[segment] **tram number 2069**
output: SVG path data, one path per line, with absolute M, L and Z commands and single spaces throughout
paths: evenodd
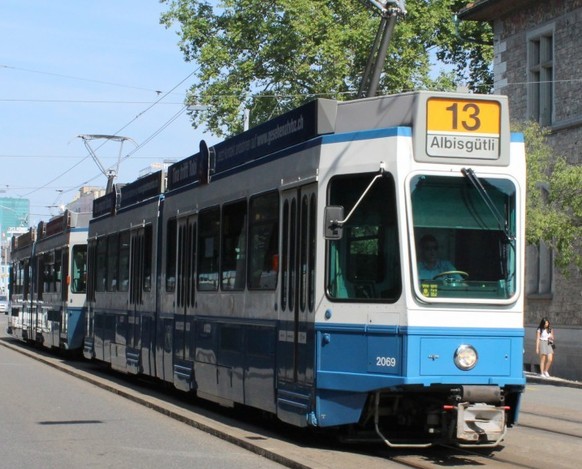
M 397 361 L 395 357 L 383 356 L 376 356 L 375 361 L 376 359 L 376 366 L 379 367 L 396 367 L 397 365 Z

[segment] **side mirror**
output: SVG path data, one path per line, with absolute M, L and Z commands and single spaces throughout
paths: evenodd
M 326 206 L 324 214 L 325 217 L 324 222 L 324 235 L 325 239 L 330 240 L 338 240 L 342 238 L 343 232 L 343 228 L 344 210 L 343 206 Z

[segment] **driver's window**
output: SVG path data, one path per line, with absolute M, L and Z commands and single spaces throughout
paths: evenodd
M 327 288 L 328 297 L 341 301 L 380 301 L 395 302 L 401 293 L 400 256 L 394 179 L 388 174 L 378 179 L 361 200 L 362 195 L 376 174 L 360 174 L 333 178 L 329 187 L 328 204 L 332 206 L 341 206 L 347 215 L 356 206 L 349 219 L 343 226 L 343 235 L 340 239 L 328 241 Z

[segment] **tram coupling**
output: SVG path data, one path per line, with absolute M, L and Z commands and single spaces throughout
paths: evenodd
M 509 407 L 504 404 L 504 398 L 502 390 L 497 386 L 475 386 L 467 385 L 454 390 L 454 398 L 458 403 L 444 405 L 443 410 L 452 414 L 453 418 L 449 420 L 451 422 L 450 431 L 457 434 L 450 435 L 459 447 L 495 447 L 504 439 L 507 429 L 507 422 L 506 417 Z

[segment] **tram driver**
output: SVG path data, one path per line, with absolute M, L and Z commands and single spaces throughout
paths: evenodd
M 448 260 L 438 258 L 438 251 L 439 247 L 437 239 L 433 235 L 427 234 L 420 239 L 420 249 L 418 255 L 419 260 L 417 265 L 419 278 L 421 280 L 431 280 L 444 277 L 454 280 L 462 280 L 462 277 L 453 264 Z

